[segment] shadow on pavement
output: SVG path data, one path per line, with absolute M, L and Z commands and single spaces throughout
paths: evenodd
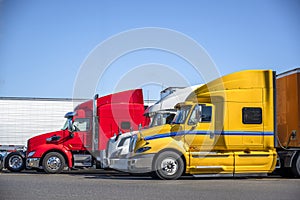
M 89 179 L 101 179 L 124 180 L 160 180 L 158 179 L 154 179 L 147 174 L 131 174 L 114 170 L 112 169 L 80 169 L 78 170 L 62 171 L 61 175 L 78 176 L 84 176 L 84 178 Z M 245 179 L 256 179 L 254 180 L 261 179 L 289 179 L 291 178 L 287 178 L 279 177 L 281 176 L 275 174 L 274 176 L 273 174 L 268 176 L 248 177 L 232 177 L 234 176 L 226 177 L 217 177 L 213 176 L 211 177 L 207 176 L 203 176 L 197 177 L 190 175 L 184 175 L 180 178 L 177 180 L 229 180 L 240 179 L 238 180 Z M 0 174 L 16 174 L 41 175 L 50 176 L 53 174 L 46 174 L 46 173 L 42 171 L 30 170 L 25 170 L 21 172 L 11 172 L 5 169 L 0 172 Z M 60 174 L 55 174 L 55 176 L 59 176 Z

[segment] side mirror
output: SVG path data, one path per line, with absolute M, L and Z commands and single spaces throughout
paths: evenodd
M 73 128 L 72 121 L 69 117 L 68 122 L 68 131 L 72 133 L 73 132 Z
M 198 122 L 201 122 L 201 117 L 202 113 L 201 110 L 201 106 L 196 106 L 194 112 L 195 112 L 193 118 L 191 118 L 189 122 L 191 126 L 192 125 L 197 125 Z
M 201 116 L 202 114 L 201 109 L 199 106 L 196 110 L 196 117 L 195 118 L 197 122 L 201 122 Z

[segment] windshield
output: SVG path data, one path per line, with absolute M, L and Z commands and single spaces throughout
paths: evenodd
M 175 115 L 174 113 L 156 113 L 153 117 L 153 119 L 151 123 L 150 127 L 161 126 L 159 125 L 169 124 L 171 123 Z
M 185 121 L 188 115 L 191 108 L 191 106 L 184 106 L 180 108 L 177 112 L 172 123 L 177 124 L 183 124 Z

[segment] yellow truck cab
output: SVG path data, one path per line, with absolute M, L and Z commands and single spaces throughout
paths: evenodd
M 217 175 L 256 174 L 264 174 L 272 172 L 275 168 L 277 156 L 275 146 L 274 148 L 275 122 L 274 89 L 275 73 L 269 70 L 248 70 L 227 75 L 201 86 L 189 95 L 185 102 L 176 104 L 177 113 L 171 125 L 158 130 L 157 128 L 141 130 L 139 134 L 132 136 L 129 148 L 129 153 L 123 161 L 124 164 L 121 170 L 133 173 L 149 173 L 153 177 L 157 177 L 161 179 L 178 179 L 183 173 L 192 174 Z

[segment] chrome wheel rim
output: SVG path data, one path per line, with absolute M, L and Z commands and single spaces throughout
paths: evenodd
M 16 155 L 12 156 L 9 160 L 9 167 L 15 169 L 20 168 L 22 166 L 23 162 L 23 160 L 21 156 L 19 155 Z
M 57 157 L 53 157 L 55 156 L 51 157 L 47 160 L 47 167 L 52 170 L 58 170 L 60 168 L 61 164 L 61 160 Z
M 171 158 L 166 158 L 162 161 L 161 166 L 161 168 L 164 173 L 169 176 L 171 176 L 175 174 L 177 172 L 178 168 L 178 164 L 176 160 L 177 159 Z

